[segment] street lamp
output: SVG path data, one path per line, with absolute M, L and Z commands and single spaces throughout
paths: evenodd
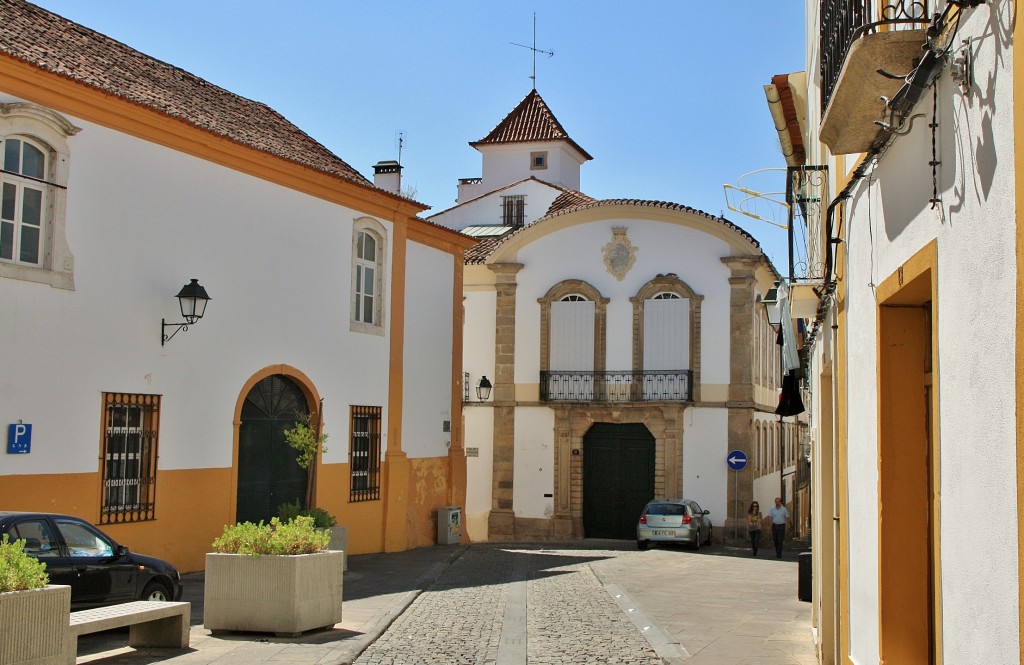
M 776 329 L 781 324 L 782 312 L 779 302 L 779 291 L 780 281 L 776 281 L 773 287 L 769 289 L 761 301 L 765 309 L 768 321 L 771 326 Z
M 778 349 L 780 375 L 779 373 L 780 387 L 785 373 L 783 351 L 782 312 L 779 301 L 779 288 L 782 281 L 776 281 L 774 286 L 767 291 L 761 302 L 764 307 L 769 325 L 777 332 L 776 342 Z M 780 409 L 775 410 L 779 415 L 779 428 L 778 432 L 779 454 L 780 493 L 783 506 L 786 502 L 785 481 L 784 471 L 785 463 L 785 442 L 783 436 L 783 416 Z
M 181 330 L 187 330 L 189 325 L 193 324 L 203 317 L 207 303 L 211 299 L 203 286 L 198 283 L 197 279 L 193 278 L 190 283 L 183 286 L 177 295 L 182 316 L 185 320 L 181 323 L 173 323 L 169 324 L 162 318 L 161 342 L 162 346 Z M 167 328 L 175 328 L 169 336 L 166 332 Z
M 476 387 L 477 399 L 482 402 L 488 400 L 490 396 L 492 388 L 492 385 L 486 376 L 482 376 Z

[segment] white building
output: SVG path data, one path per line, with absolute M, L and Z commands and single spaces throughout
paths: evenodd
M 302 500 L 310 483 L 314 502 L 349 527 L 350 552 L 394 551 L 435 542 L 435 509 L 463 501 L 465 469 L 458 415 L 461 401 L 462 265 L 467 239 L 414 217 L 425 207 L 376 186 L 275 112 L 21 0 L 1 0 L 0 5 L 0 141 L 4 146 L 0 230 L 0 420 L 9 435 L 0 468 L 0 509 L 56 511 L 89 519 L 132 548 L 166 558 L 184 571 L 199 570 L 212 540 L 235 519 L 269 519 L 286 500 Z M 299 469 L 280 432 L 305 416 L 330 438 L 309 475 Z M 183 321 L 175 296 L 194 277 L 211 297 L 204 316 L 186 329 L 173 325 Z M 419 351 L 421 339 L 431 339 L 430 354 Z
M 554 539 L 592 537 L 634 538 L 637 519 L 647 499 L 686 496 L 710 511 L 714 525 L 732 538 L 732 515 L 745 512 L 752 493 L 753 464 L 735 477 L 725 462 L 730 450 L 743 450 L 754 461 L 756 432 L 777 426 L 777 352 L 759 301 L 777 275 L 754 239 L 731 222 L 676 203 L 634 200 L 596 200 L 579 192 L 580 166 L 591 157 L 570 138 L 535 89 L 484 138 L 470 144 L 482 153 L 483 177 L 460 180 L 458 204 L 428 219 L 481 239 L 466 255 L 464 358 L 466 385 L 464 410 L 468 475 L 466 522 L 472 540 Z M 485 377 L 493 386 L 492 398 L 480 402 L 475 389 Z
M 829 664 L 930 663 L 957 665 L 1021 663 L 1021 514 L 1024 482 L 1021 280 L 1022 240 L 1021 98 L 1015 42 L 1023 29 L 1017 5 L 1007 0 L 897 3 L 806 1 L 806 73 L 777 76 L 767 90 L 792 177 L 794 198 L 805 225 L 810 270 L 796 276 L 794 288 L 821 296 L 806 313 L 813 398 L 810 402 L 814 508 L 813 607 L 820 662 Z

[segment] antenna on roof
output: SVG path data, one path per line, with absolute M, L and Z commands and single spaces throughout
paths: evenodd
M 533 88 L 536 89 L 536 59 L 537 53 L 542 53 L 552 58 L 555 52 L 539 49 L 536 46 L 536 12 L 533 15 L 533 46 L 528 46 L 512 42 L 511 44 L 517 46 L 531 50 L 533 58 L 533 65 L 532 74 L 530 78 L 533 82 Z
M 402 155 L 402 151 L 405 143 L 405 130 L 397 130 L 396 133 L 396 144 L 398 155 L 397 163 L 401 164 Z

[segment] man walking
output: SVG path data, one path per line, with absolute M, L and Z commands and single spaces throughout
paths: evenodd
M 782 559 L 783 542 L 786 530 L 786 526 L 789 516 L 788 510 L 782 503 L 781 498 L 775 497 L 775 504 L 770 510 L 770 515 L 772 523 L 772 535 L 776 553 L 776 558 Z

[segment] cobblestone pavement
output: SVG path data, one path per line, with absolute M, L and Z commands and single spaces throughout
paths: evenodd
M 532 665 L 610 663 L 685 665 L 818 665 L 811 636 L 811 605 L 797 600 L 797 551 L 787 551 L 783 559 L 751 557 L 748 549 L 717 544 L 697 552 L 675 549 L 636 550 L 633 541 L 589 540 L 568 543 L 490 544 L 426 547 L 399 553 L 354 555 L 345 574 L 343 621 L 334 627 L 288 638 L 258 633 L 213 634 L 203 626 L 204 575 L 184 575 L 185 599 L 193 605 L 189 649 L 131 649 L 126 629 L 82 637 L 78 642 L 77 665 L 251 665 L 262 662 L 289 665 L 347 665 L 354 662 L 385 665 L 466 663 L 476 665 Z
M 569 548 L 560 544 L 557 549 L 523 546 L 478 545 L 466 551 L 429 589 L 425 590 L 376 642 L 365 651 L 356 663 L 375 665 L 452 664 L 503 665 L 507 663 L 556 664 L 612 663 L 654 665 L 664 662 L 590 568 L 591 563 L 624 555 L 626 550 Z

